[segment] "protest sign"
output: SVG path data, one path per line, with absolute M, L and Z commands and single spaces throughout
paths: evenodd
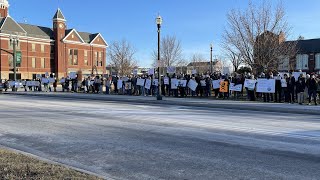
M 286 88 L 287 87 L 287 83 L 286 79 L 281 79 L 281 86 L 282 88 Z
M 152 84 L 152 85 L 157 86 L 160 84 L 158 82 L 160 81 L 157 79 L 153 79 Z
M 36 74 L 36 78 L 39 79 L 43 78 L 42 77 L 42 75 L 40 74 Z
M 176 78 L 172 78 L 171 81 L 171 89 L 177 89 L 179 84 L 177 83 L 179 83 L 177 79 Z
M 60 80 L 61 85 L 62 84 L 65 83 L 65 79 L 64 78 Z
M 149 68 L 148 75 L 154 75 L 155 70 L 152 68 L 150 70 Z
M 300 74 L 303 74 L 303 77 L 306 78 L 306 72 L 294 72 L 292 73 L 297 83 L 299 76 L 300 78 Z
M 187 80 L 179 80 L 178 82 L 178 86 L 181 87 L 186 87 L 187 85 Z
M 165 85 L 169 85 L 169 78 L 167 77 L 164 78 L 164 83 Z
M 134 69 L 133 71 L 133 75 L 137 75 L 138 73 L 138 69 Z
M 49 82 L 48 78 L 42 78 L 41 80 L 42 84 L 49 84 Z
M 151 87 L 151 86 L 152 83 L 150 79 L 146 79 L 145 83 L 145 87 L 146 89 L 150 89 Z
M 122 89 L 123 85 L 123 81 L 122 80 L 118 80 L 117 83 L 117 89 Z
M 39 87 L 40 86 L 40 82 L 38 81 L 33 81 L 33 83 L 35 87 Z
M 192 91 L 196 91 L 196 89 L 198 85 L 198 83 L 194 80 L 190 80 L 188 84 L 188 86 Z
M 206 81 L 205 80 L 201 80 L 200 83 L 202 87 L 205 87 L 206 85 Z
M 54 83 L 55 82 L 55 78 L 47 78 L 49 79 L 49 83 Z
M 234 85 L 236 84 L 234 83 L 230 83 L 230 91 L 241 92 L 242 90 L 243 85 L 241 84 Z
M 192 70 L 192 74 L 194 75 L 197 74 L 197 70 Z
M 26 86 L 29 86 L 27 87 L 31 86 L 32 86 L 32 85 L 31 81 L 26 81 Z
M 131 90 L 131 82 L 125 82 L 125 89 L 127 90 Z
M 130 79 L 127 77 L 122 77 L 122 79 L 120 79 L 124 82 L 126 82 Z
M 228 81 L 222 81 L 220 84 L 220 92 L 222 92 L 227 93 L 229 90 L 229 85 Z
M 221 80 L 214 80 L 213 79 L 212 84 L 213 89 L 220 89 L 220 84 Z
M 176 67 L 172 66 L 168 66 L 167 69 L 167 73 L 172 74 L 176 73 Z
M 144 86 L 145 84 L 145 79 L 137 79 L 137 85 L 140 86 Z
M 264 93 L 275 93 L 275 79 L 258 79 L 257 82 L 257 92 Z
M 69 74 L 69 78 L 72 79 L 76 79 L 77 75 L 76 72 L 70 72 Z

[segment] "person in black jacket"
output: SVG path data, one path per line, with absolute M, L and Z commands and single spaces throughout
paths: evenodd
M 297 82 L 296 83 L 296 90 L 298 98 L 298 102 L 301 106 L 303 104 L 304 100 L 304 93 L 306 85 L 305 81 L 305 77 L 304 79 L 303 74 L 300 74 L 300 75 Z
M 311 105 L 311 99 L 313 96 L 313 99 L 316 106 L 317 104 L 317 100 L 316 100 L 318 85 L 318 83 L 315 78 L 315 75 L 312 75 L 310 79 L 308 79 L 308 84 L 307 82 L 308 89 L 309 101 L 309 105 Z
M 294 77 L 291 72 L 289 75 L 289 78 L 287 80 L 287 84 L 288 88 L 287 89 L 288 91 L 289 103 L 293 103 L 291 104 L 295 103 L 295 94 L 294 92 L 296 81 L 295 77 Z
M 279 74 L 276 79 L 275 86 L 275 102 L 281 103 L 282 99 L 282 92 L 281 81 L 281 77 Z

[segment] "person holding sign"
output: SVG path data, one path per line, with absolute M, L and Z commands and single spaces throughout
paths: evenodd
M 227 77 L 228 76 L 225 76 L 224 81 L 223 80 L 220 84 L 220 92 L 223 93 L 223 99 L 227 98 L 228 100 L 229 96 L 229 83 L 230 83 Z

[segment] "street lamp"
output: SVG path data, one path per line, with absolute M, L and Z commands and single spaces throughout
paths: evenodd
M 158 30 L 158 89 L 157 100 L 162 100 L 161 91 L 161 82 L 160 67 L 160 63 L 161 65 L 160 60 L 160 31 L 162 22 L 162 18 L 159 14 L 157 18 L 156 17 L 156 22 Z
M 213 72 L 213 52 L 212 54 L 213 50 L 213 45 L 211 42 L 210 47 L 210 69 L 211 75 Z
M 14 82 L 18 81 L 17 80 L 17 76 L 16 71 L 17 73 L 16 62 L 17 58 L 16 53 L 17 53 L 16 51 L 16 47 L 19 43 L 19 38 L 18 36 L 12 37 L 14 36 L 10 35 L 10 45 L 12 45 L 13 49 L 13 64 L 14 68 L 13 66 L 14 76 Z M 13 89 L 13 91 L 16 91 L 16 88 L 14 84 Z

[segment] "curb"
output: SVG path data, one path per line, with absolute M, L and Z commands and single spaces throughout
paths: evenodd
M 245 110 L 263 112 L 286 113 L 297 114 L 320 115 L 320 110 L 310 109 L 303 109 L 285 108 L 271 107 L 263 106 L 247 105 L 243 106 L 240 104 L 211 104 L 195 102 L 170 101 L 165 99 L 161 101 L 159 101 L 148 99 L 141 100 L 141 99 L 129 99 L 106 96 L 95 97 L 95 96 L 73 96 L 69 94 L 39 94 L 17 93 L 4 93 L 2 94 L 10 95 L 31 96 L 44 97 L 53 98 L 57 97 L 67 99 L 91 100 L 107 102 L 112 102 L 131 103 L 136 104 L 159 105 L 173 105 L 190 107 L 201 108 L 223 109 L 236 110 Z

